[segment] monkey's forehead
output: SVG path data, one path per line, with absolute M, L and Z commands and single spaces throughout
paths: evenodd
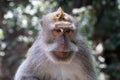
M 78 28 L 75 26 L 75 24 L 63 21 L 60 21 L 58 22 L 53 23 L 55 24 L 51 23 L 49 25 L 49 29 L 51 29 L 51 30 L 55 28 L 67 28 L 75 30 Z
M 74 22 L 74 18 L 70 15 L 66 13 L 63 15 L 65 16 L 59 17 L 58 16 L 56 13 L 57 12 L 55 12 L 47 14 L 42 17 L 44 19 L 48 19 L 46 20 L 56 22 L 60 21 L 64 21 L 72 23 Z
M 77 26 L 76 27 L 76 23 L 73 17 L 65 13 L 65 16 L 70 17 L 66 20 L 62 19 L 64 20 L 55 19 L 54 16 L 55 14 L 56 16 L 56 12 L 52 12 L 54 13 L 50 13 L 44 16 L 43 15 L 42 22 L 45 28 L 46 27 L 50 28 L 51 29 L 58 28 L 62 27 L 60 28 L 70 28 L 76 30 Z M 70 20 L 69 21 L 69 19 L 70 19 Z
M 69 22 L 59 21 L 61 22 L 56 22 L 55 24 L 56 28 L 59 27 L 67 28 L 71 28 L 75 29 L 75 25 Z

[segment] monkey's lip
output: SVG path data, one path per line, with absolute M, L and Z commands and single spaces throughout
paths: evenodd
M 53 51 L 53 54 L 59 59 L 66 59 L 70 57 L 72 53 L 72 51 Z

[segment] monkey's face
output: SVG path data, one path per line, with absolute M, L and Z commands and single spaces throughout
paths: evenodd
M 41 33 L 45 36 L 43 36 L 45 43 L 46 46 L 44 50 L 46 51 L 46 56 L 47 54 L 48 58 L 55 62 L 57 61 L 57 63 L 59 62 L 63 62 L 72 60 L 72 56 L 73 58 L 75 54 L 78 50 L 77 43 L 77 39 L 75 38 L 79 37 L 77 35 L 77 27 L 75 25 L 73 18 L 62 10 L 60 7 L 56 12 L 51 13 L 43 17 L 41 23 L 43 29 L 43 33 Z
M 54 24 L 48 26 L 53 28 L 50 29 L 50 27 L 46 35 L 46 41 L 45 39 L 47 46 L 46 51 L 48 51 L 46 54 L 48 55 L 48 59 L 49 57 L 52 61 L 57 62 L 55 61 L 62 62 L 68 61 L 72 60 L 72 56 L 73 58 L 74 56 L 78 50 L 77 44 L 78 45 L 76 41 L 76 29 L 74 25 L 75 24 L 73 24 L 66 22 L 60 21 L 62 22 L 58 22 L 53 25 Z

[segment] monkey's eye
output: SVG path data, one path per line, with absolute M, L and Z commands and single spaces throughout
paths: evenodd
M 65 34 L 67 34 L 71 35 L 73 32 L 73 30 L 71 29 L 66 29 L 64 30 Z
M 59 33 L 64 31 L 62 30 L 64 29 L 55 29 L 55 31 Z
M 53 35 L 58 36 L 62 35 L 63 33 L 63 29 L 55 29 L 52 31 Z

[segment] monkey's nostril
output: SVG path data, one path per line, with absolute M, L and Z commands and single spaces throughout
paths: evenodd
M 63 51 L 67 49 L 68 48 L 66 44 L 64 44 L 64 43 L 60 45 L 60 49 L 63 49 Z

